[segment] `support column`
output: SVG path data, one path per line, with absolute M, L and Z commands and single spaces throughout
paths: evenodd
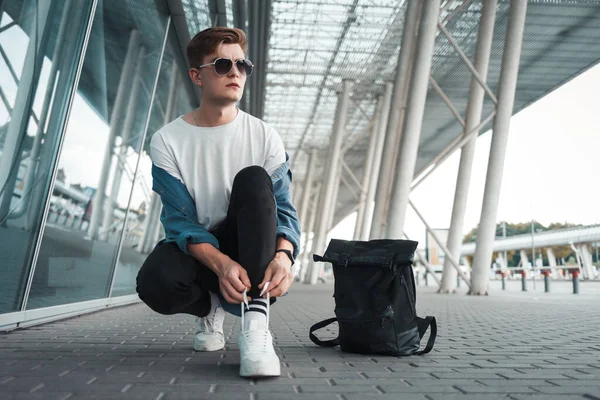
M 360 240 L 368 240 L 371 229 L 374 213 L 374 205 L 378 182 L 380 182 L 380 168 L 381 168 L 387 129 L 387 123 L 390 113 L 392 101 L 393 84 L 388 82 L 385 86 L 381 111 L 379 127 L 375 152 L 373 159 L 373 164 L 371 168 L 371 175 L 368 182 L 365 210 L 361 227 L 361 231 L 359 237 Z
M 470 295 L 487 295 L 488 291 L 489 277 L 488 270 L 493 250 L 493 243 L 495 238 L 497 210 L 501 186 L 510 122 L 513 110 L 522 42 L 527 6 L 527 1 L 513 0 L 511 3 L 503 57 L 499 83 L 497 111 L 493 127 L 493 133 L 482 210 L 473 263 Z
M 463 228 L 473 162 L 478 132 L 476 132 L 468 142 L 462 148 L 455 192 L 453 209 L 447 245 L 451 255 L 458 261 L 460 257 L 460 252 L 463 236 Z M 483 1 L 482 15 L 480 21 L 474 67 L 484 82 L 486 82 L 493 35 L 497 0 Z M 479 125 L 481 120 L 485 91 L 476 78 L 472 76 L 469 99 L 463 135 L 467 135 Z M 442 282 L 440 289 L 440 293 L 455 293 L 457 284 L 457 273 L 449 259 L 449 255 L 446 255 L 443 269 Z
M 396 172 L 390 205 L 388 220 L 394 222 L 387 227 L 387 238 L 403 238 L 405 216 L 409 200 L 410 186 L 413 179 L 428 88 L 429 79 L 440 7 L 440 0 L 431 0 L 423 3 L 422 17 L 419 28 L 419 35 L 417 43 L 410 89 L 407 101 L 407 106 Z
M 299 213 L 299 221 L 303 224 L 307 217 L 308 208 L 312 192 L 315 171 L 318 160 L 318 151 L 315 147 L 310 151 L 308 163 L 307 170 L 304 181 L 304 185 Z
M 378 142 L 380 129 L 382 122 L 381 116 L 382 112 L 383 100 L 381 96 L 377 101 L 375 112 L 373 116 L 373 120 L 372 129 L 369 140 L 369 143 L 365 160 L 363 175 L 361 184 L 355 228 L 353 238 L 356 240 L 360 240 L 367 204 L 368 186 L 373 174 L 372 170 L 375 153 Z
M 548 259 L 549 261 L 549 266 L 554 269 L 555 268 L 557 267 L 556 258 L 552 248 L 550 247 L 549 246 L 546 250 Z
M 553 278 L 557 278 L 558 277 L 557 268 L 556 258 L 552 248 L 548 247 L 546 250 L 548 259 L 552 274 Z
M 523 249 L 521 249 L 520 252 L 521 263 L 521 267 L 524 269 L 527 269 L 529 261 L 527 252 Z
M 306 242 L 304 246 L 304 250 L 301 256 L 301 262 L 299 274 L 299 281 L 307 283 L 310 283 L 307 272 L 311 264 L 311 258 L 312 250 L 314 247 L 314 231 L 316 219 L 318 213 L 317 206 L 319 202 L 320 192 L 320 185 L 316 185 L 313 203 L 309 208 L 310 220 L 305 234 Z
M 88 232 L 88 237 L 94 240 L 97 236 L 102 217 L 110 168 L 112 160 L 112 154 L 116 136 L 120 129 L 120 122 L 125 105 L 125 101 L 127 94 L 130 90 L 129 85 L 132 79 L 136 54 L 140 46 L 139 31 L 135 30 L 131 32 L 125 60 L 112 110 L 110 121 L 110 128 L 101 171 L 101 175 L 97 186 L 97 190 L 92 201 L 92 210 Z
M 316 254 L 320 254 L 324 253 L 326 237 L 329 229 L 328 224 L 330 218 L 327 212 L 329 209 L 334 197 L 335 185 L 339 185 L 337 174 L 340 163 L 341 149 L 342 141 L 345 131 L 348 105 L 351 87 L 351 82 L 344 79 L 342 92 L 339 94 L 334 125 L 326 166 L 324 170 L 325 176 L 322 192 L 317 209 L 322 211 L 319 217 L 314 242 L 314 246 Z M 313 262 L 312 261 L 308 275 L 310 284 L 315 284 L 318 278 L 320 269 L 320 265 Z
M 144 47 L 140 47 L 137 57 L 136 66 L 126 111 L 125 118 L 121 132 L 121 144 L 116 152 L 117 160 L 111 187 L 110 194 L 106 199 L 104 207 L 103 221 L 98 233 L 99 240 L 107 240 L 110 228 L 113 222 L 115 206 L 117 205 L 118 197 L 122 181 L 123 173 L 127 165 L 127 155 L 130 139 L 133 135 L 134 124 L 136 119 L 141 81 L 143 76 L 145 51 Z
M 396 75 L 387 120 L 382 157 L 378 157 L 380 165 L 377 169 L 379 176 L 374 197 L 373 213 L 370 231 L 370 239 L 383 238 L 391 189 L 390 182 L 393 181 L 398 149 L 402 131 L 406 100 L 410 80 L 420 6 L 422 2 L 418 0 L 409 0 L 406 12 Z
M 333 227 L 333 223 L 334 221 L 337 202 L 339 191 L 341 184 L 341 179 L 343 171 L 341 164 L 341 157 L 340 162 L 337 166 L 338 169 L 334 184 L 334 189 L 330 204 L 329 203 L 327 212 L 328 218 L 327 228 L 324 240 L 326 242 L 328 233 Z
M 583 243 L 578 246 L 580 252 L 582 263 L 582 268 L 584 275 L 584 279 L 595 279 L 595 268 L 593 264 L 592 256 L 590 246 L 588 243 Z

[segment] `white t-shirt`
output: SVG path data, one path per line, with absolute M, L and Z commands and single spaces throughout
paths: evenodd
M 153 135 L 151 140 L 150 155 L 153 163 L 184 183 L 196 205 L 198 222 L 209 230 L 219 225 L 226 217 L 234 178 L 239 171 L 248 166 L 262 166 L 270 176 L 286 159 L 283 143 L 275 129 L 261 120 L 239 110 L 235 119 L 228 124 L 215 127 L 200 127 L 187 123 L 180 117 L 163 127 Z

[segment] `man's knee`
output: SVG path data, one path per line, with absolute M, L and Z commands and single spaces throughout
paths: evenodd
M 247 204 L 263 207 L 274 208 L 275 205 L 272 181 L 265 169 L 259 166 L 251 166 L 243 169 L 237 174 L 234 180 L 232 191 L 237 200 Z
M 239 171 L 236 175 L 233 185 L 235 187 L 243 187 L 244 192 L 248 190 L 254 191 L 258 189 L 270 188 L 272 191 L 272 182 L 270 177 L 265 169 L 259 166 L 249 166 Z

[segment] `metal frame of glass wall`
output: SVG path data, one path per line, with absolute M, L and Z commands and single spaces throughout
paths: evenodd
M 151 190 L 149 144 L 152 133 L 195 105 L 194 91 L 186 78 L 187 67 L 166 6 L 162 7 L 155 0 L 127 1 L 128 6 L 114 11 L 114 2 L 95 0 L 85 6 L 74 6 L 71 0 L 51 0 L 38 7 L 30 0 L 6 0 L 0 7 L 0 75 L 7 66 L 16 83 L 16 95 L 11 97 L 11 84 L 0 79 L 0 158 L 0 200 L 0 239 L 13 236 L 27 245 L 13 256 L 0 256 L 0 298 L 0 331 L 24 327 L 139 301 L 135 288 L 135 277 L 141 263 L 161 234 L 159 221 L 160 201 Z M 30 65 L 25 56 L 20 76 L 10 51 L 2 51 L 2 34 L 15 26 L 31 50 L 25 55 L 38 61 Z M 28 105 L 17 133 L 15 123 L 19 89 L 28 93 Z M 65 26 L 74 23 L 71 9 L 78 8 L 79 30 Z M 68 58 L 70 75 L 56 61 Z M 0 253 L 12 254 L 8 240 L 4 250 L 0 241 Z M 138 18 L 146 12 L 153 13 L 152 18 Z M 65 87 L 63 97 L 58 96 L 61 84 Z M 25 72 L 37 68 L 39 72 L 29 75 Z M 133 14 L 131 19 L 126 18 L 127 11 Z M 3 296 L 7 302 L 2 309 Z

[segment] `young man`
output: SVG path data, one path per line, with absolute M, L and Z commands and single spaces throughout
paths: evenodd
M 240 351 L 240 376 L 280 376 L 280 366 L 268 327 L 269 308 L 276 298 L 286 293 L 292 282 L 291 267 L 298 252 L 300 231 L 297 215 L 290 196 L 291 174 L 283 144 L 277 132 L 270 126 L 238 109 L 235 104 L 241 99 L 246 79 L 252 72 L 253 64 L 245 58 L 247 48 L 245 34 L 240 29 L 212 28 L 198 33 L 187 46 L 190 80 L 202 89 L 202 99 L 200 107 L 168 124 L 155 133 L 151 141 L 153 188 L 160 196 L 163 204 L 161 219 L 166 235 L 145 261 L 137 277 L 137 290 L 140 298 L 152 309 L 163 314 L 187 313 L 198 317 L 194 348 L 198 351 L 215 351 L 224 348 L 223 322 L 226 311 L 242 317 L 242 325 L 238 343 Z

